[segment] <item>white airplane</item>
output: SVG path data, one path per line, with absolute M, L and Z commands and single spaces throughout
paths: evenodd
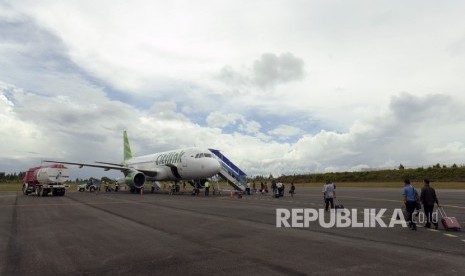
M 44 162 L 49 162 L 76 165 L 81 168 L 84 166 L 102 168 L 105 170 L 119 170 L 125 175 L 125 183 L 130 187 L 131 193 L 140 190 L 144 185 L 147 180 L 152 181 L 178 181 L 182 180 L 203 182 L 208 178 L 213 176 L 219 173 L 221 166 L 218 160 L 212 156 L 212 153 L 207 149 L 189 148 L 157 153 L 138 157 L 133 157 L 130 147 L 126 131 L 124 131 L 124 161 L 120 164 L 104 162 L 96 162 L 92 164 L 86 163 L 55 161 L 57 160 L 44 160 Z

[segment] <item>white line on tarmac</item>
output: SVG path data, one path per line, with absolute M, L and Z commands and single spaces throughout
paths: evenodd
M 458 237 L 458 236 L 451 234 L 443 234 L 446 236 L 451 237 L 455 237 L 453 238 L 457 237 Z
M 465 242 L 465 240 L 461 240 L 464 242 Z

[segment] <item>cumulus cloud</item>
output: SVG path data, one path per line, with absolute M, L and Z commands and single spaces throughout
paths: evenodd
M 242 71 L 238 71 L 228 65 L 222 68 L 219 74 L 219 79 L 229 84 L 233 84 L 238 87 L 256 86 L 264 88 L 268 88 L 273 87 L 279 84 L 283 84 L 289 82 L 302 79 L 304 76 L 304 63 L 303 59 L 297 57 L 290 53 L 285 53 L 278 55 L 271 53 L 263 53 L 259 59 L 255 60 L 250 68 L 244 67 Z
M 243 115 L 232 113 L 217 112 L 219 111 L 210 113 L 206 119 L 208 126 L 213 127 L 217 127 L 224 128 L 233 125 L 237 125 L 237 129 L 245 133 L 252 134 L 259 134 L 261 127 L 260 123 L 252 120 L 247 120 Z
M 227 126 L 231 124 L 235 124 L 239 120 L 243 120 L 243 116 L 239 114 L 230 114 L 232 113 L 227 114 L 219 111 L 216 111 L 211 113 L 207 116 L 206 121 L 210 127 L 218 127 L 222 128 Z
M 299 128 L 291 126 L 285 125 L 281 125 L 276 128 L 268 132 L 270 135 L 274 135 L 275 136 L 279 139 L 283 139 L 294 136 L 302 134 L 302 132 Z
M 254 82 L 261 86 L 266 87 L 301 79 L 304 75 L 304 61 L 301 59 L 296 57 L 291 53 L 285 53 L 278 56 L 274 54 L 268 53 L 264 53 L 260 59 L 255 61 L 253 65 L 253 71 L 254 73 L 253 78 Z
M 239 130 L 241 130 L 248 134 L 258 134 L 261 128 L 261 124 L 255 121 L 243 121 L 241 125 L 239 126 Z

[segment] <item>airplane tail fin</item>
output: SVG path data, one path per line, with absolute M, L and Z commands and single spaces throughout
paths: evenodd
M 124 161 L 126 161 L 132 158 L 134 158 L 133 157 L 130 146 L 126 130 L 125 129 L 123 133 L 124 145 Z

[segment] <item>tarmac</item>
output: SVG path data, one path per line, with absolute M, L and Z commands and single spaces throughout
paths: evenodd
M 323 207 L 321 188 L 298 188 L 293 198 L 287 192 L 283 198 L 272 198 L 270 194 L 256 194 L 240 198 L 231 197 L 227 191 L 220 196 L 193 196 L 188 192 L 181 195 L 171 195 L 160 193 L 131 194 L 127 192 L 96 193 L 69 191 L 62 197 L 46 197 L 26 196 L 19 192 L 0 192 L 0 275 L 251 275 L 381 275 L 465 275 L 465 232 L 445 231 L 441 225 L 438 230 L 421 227 L 416 231 L 397 225 L 393 228 L 375 227 L 322 228 L 316 220 L 307 227 L 290 228 L 276 227 L 276 209 L 312 208 L 319 209 Z M 394 209 L 401 207 L 401 189 L 337 188 L 337 201 L 349 209 L 355 208 L 362 218 L 365 208 L 388 209 L 382 218 L 388 224 Z M 437 190 L 440 203 L 444 206 L 448 216 L 454 216 L 465 227 L 465 190 Z

